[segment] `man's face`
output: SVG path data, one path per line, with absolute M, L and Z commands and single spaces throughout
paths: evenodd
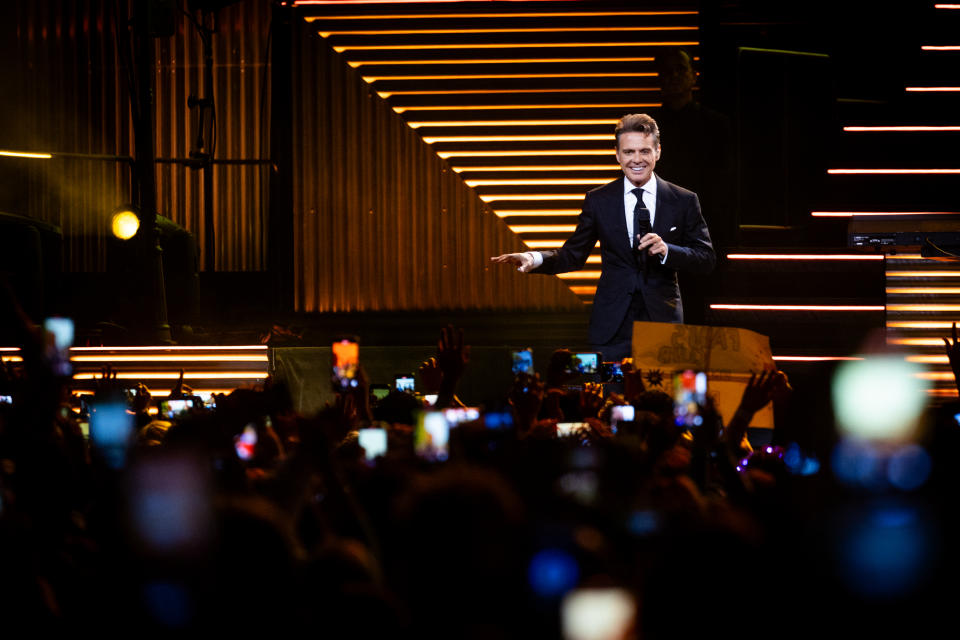
M 626 132 L 620 135 L 616 157 L 627 179 L 634 185 L 638 187 L 646 183 L 650 178 L 657 161 L 660 157 L 660 146 L 655 143 L 652 135 L 635 132 Z

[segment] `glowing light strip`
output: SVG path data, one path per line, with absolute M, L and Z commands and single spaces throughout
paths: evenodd
M 82 356 L 71 356 L 70 360 L 76 362 L 177 362 L 181 361 L 188 362 L 268 362 L 268 356 L 263 355 L 135 355 Z
M 564 244 L 564 240 L 524 240 L 524 244 L 533 249 L 540 248 L 556 248 L 560 247 Z M 594 247 L 599 247 L 600 244 L 599 240 Z
M 598 255 L 592 255 L 590 256 L 589 256 L 586 262 L 588 264 L 601 264 L 601 257 Z
M 372 4 L 417 4 L 440 3 L 449 4 L 453 3 L 476 2 L 486 2 L 490 0 L 294 0 L 294 6 L 318 5 L 350 5 L 357 4 L 361 5 Z M 520 2 L 525 0 L 499 0 L 507 2 Z M 551 1 L 549 0 L 530 0 L 533 1 Z
M 407 123 L 411 128 L 416 129 L 423 127 L 460 127 L 483 126 L 550 126 L 573 125 L 615 125 L 619 119 L 567 119 L 545 120 L 493 120 L 461 121 L 416 121 Z
M 960 87 L 906 87 L 906 92 L 956 92 L 960 91 Z
M 599 11 L 597 12 L 542 12 L 520 13 L 480 13 L 458 14 L 436 14 L 432 13 L 412 14 L 374 14 L 331 16 L 309 16 L 304 18 L 305 22 L 343 20 L 367 20 L 400 19 L 485 18 L 544 17 L 603 17 L 626 16 L 659 16 L 698 15 L 699 11 Z M 294 5 L 309 4 L 313 3 L 297 1 Z M 338 1 L 331 4 L 342 4 Z
M 417 35 L 464 34 L 521 33 L 542 33 L 573 32 L 583 33 L 588 32 L 644 32 L 667 31 L 696 31 L 698 26 L 603 26 L 601 27 L 568 27 L 558 28 L 554 27 L 538 28 L 484 28 L 446 29 L 411 29 L 389 30 L 326 30 L 317 32 L 321 37 L 326 38 L 332 35 L 345 36 L 354 36 Z
M 958 393 L 957 389 L 927 389 L 928 395 L 934 397 L 957 397 Z
M 348 61 L 348 65 L 354 68 L 365 66 L 432 65 L 497 64 L 507 64 L 522 63 L 526 64 L 539 63 L 585 63 L 608 62 L 652 62 L 656 59 L 652 57 L 596 57 L 592 58 L 525 58 L 521 59 L 511 58 L 459 59 L 422 60 L 360 60 Z
M 598 178 L 573 178 L 565 179 L 561 178 L 551 179 L 469 179 L 463 181 L 470 187 L 486 186 L 549 185 L 600 185 L 608 183 L 610 181 L 609 177 L 602 177 Z
M 947 278 L 960 277 L 960 271 L 914 271 L 889 271 L 886 273 L 887 277 L 907 277 L 911 278 L 916 277 Z
M 409 81 L 414 80 L 418 81 L 427 80 L 462 80 L 485 79 L 523 79 L 546 78 L 600 78 L 623 77 L 656 77 L 656 73 L 645 72 L 615 73 L 601 72 L 603 73 L 554 73 L 532 74 L 527 73 L 511 74 L 469 74 L 402 76 L 398 75 L 384 76 L 362 76 L 363 80 L 372 84 L 380 81 L 389 80 Z
M 586 88 L 566 87 L 564 88 L 535 88 L 513 89 L 497 89 L 496 93 L 500 94 L 539 93 L 578 93 L 589 92 L 593 93 L 602 92 L 624 92 L 661 91 L 660 87 L 638 87 L 620 88 L 616 87 L 600 88 Z M 393 96 L 453 95 L 478 94 L 488 95 L 492 92 L 488 89 L 447 89 L 443 90 L 428 90 L 378 91 L 378 95 L 385 100 Z
M 490 150 L 468 151 L 460 150 L 438 151 L 437 155 L 444 159 L 455 157 L 525 157 L 554 156 L 574 156 L 597 155 L 610 156 L 614 154 L 612 147 L 602 149 L 562 150 Z
M 814 362 L 829 361 L 853 361 L 864 360 L 864 357 L 834 356 L 779 356 L 775 355 L 771 357 L 778 361 Z
M 569 286 L 572 292 L 578 295 L 595 295 L 597 288 L 596 286 Z
M 941 46 L 935 45 L 925 45 L 920 48 L 925 51 L 951 51 L 960 50 L 960 46 L 956 45 L 945 45 Z
M 551 109 L 549 110 L 600 108 L 656 108 L 661 107 L 662 103 L 648 102 L 650 103 L 595 103 L 551 104 L 502 105 L 498 104 L 484 105 L 447 105 L 409 106 L 392 106 L 393 110 L 399 114 L 414 111 L 452 111 L 481 110 L 486 111 L 495 110 L 500 111 L 529 109 Z
M 960 304 L 891 304 L 886 306 L 888 311 L 897 312 L 960 312 Z
M 947 212 L 943 211 L 939 212 L 929 211 L 916 211 L 914 212 L 811 212 L 811 216 L 816 217 L 847 217 L 870 216 L 897 216 L 938 215 L 951 215 L 960 216 L 960 212 Z
M 9 157 L 40 159 L 51 159 L 52 155 L 48 153 L 29 152 L 5 150 L 0 150 L 0 156 Z
M 512 136 L 508 135 L 496 136 L 433 136 L 421 138 L 428 144 L 433 144 L 437 142 L 502 142 L 559 141 L 585 140 L 590 141 L 615 141 L 615 136 L 611 134 L 571 134 L 569 135 L 518 135 Z
M 875 175 L 879 174 L 890 175 L 909 174 L 913 175 L 926 174 L 960 174 L 960 169 L 829 169 L 826 173 L 835 175 L 846 174 L 856 174 Z
M 923 372 L 914 374 L 914 377 L 924 380 L 933 381 L 944 381 L 953 382 L 954 380 L 953 372 Z
M 727 258 L 733 260 L 809 260 L 818 261 L 851 260 L 857 261 L 864 260 L 884 260 L 884 255 L 865 254 L 863 255 L 855 254 L 727 254 Z
M 593 270 L 583 270 L 583 271 L 563 273 L 561 274 L 557 274 L 557 277 L 561 279 L 581 280 L 594 279 L 599 279 L 602 272 Z
M 888 339 L 888 344 L 908 346 L 926 346 L 943 348 L 944 344 L 943 339 L 939 338 L 897 338 L 895 339 Z
M 911 261 L 924 259 L 922 255 L 916 254 L 909 254 L 903 253 L 901 254 L 887 254 L 885 258 L 889 261 L 894 260 L 899 260 L 904 261 L 909 260 Z
M 20 356 L 2 356 L 0 359 L 4 362 L 23 362 L 23 358 Z
M 193 393 L 206 399 L 213 394 L 221 394 L 228 395 L 237 389 L 235 388 L 194 388 Z M 153 388 L 145 385 L 150 394 L 155 398 L 161 398 L 169 395 L 172 389 Z M 94 395 L 94 391 L 83 389 L 74 389 L 72 395 L 81 396 Z
M 184 372 L 184 379 L 265 379 L 268 375 L 264 372 L 188 372 Z M 135 371 L 137 372 L 117 372 L 117 379 L 179 379 L 179 372 Z M 76 373 L 72 378 L 76 380 L 86 380 L 101 379 L 103 374 L 97 373 Z
M 542 217 L 577 216 L 582 212 L 578 209 L 559 209 L 555 210 L 495 210 L 494 212 L 497 217 L 504 218 L 519 216 Z
M 951 329 L 952 323 L 949 321 L 888 321 L 886 324 L 887 328 L 900 329 Z
M 924 132 L 947 131 L 960 131 L 960 126 L 955 125 L 933 126 L 847 126 L 843 127 L 843 131 L 852 132 Z
M 711 304 L 710 309 L 729 310 L 785 311 L 884 311 L 884 306 L 880 305 L 771 305 L 749 304 Z
M 246 345 L 224 346 L 174 346 L 164 345 L 162 346 L 107 346 L 85 347 L 71 347 L 71 351 L 109 352 L 110 351 L 141 351 L 154 350 L 159 351 L 192 350 L 200 351 L 209 350 L 267 350 L 269 346 L 263 345 Z
M 367 50 L 411 50 L 434 49 L 479 49 L 562 48 L 604 47 L 615 48 L 646 46 L 660 47 L 669 46 L 699 46 L 699 41 L 663 41 L 661 42 L 590 42 L 524 43 L 485 43 L 465 44 L 461 43 L 441 44 L 380 45 L 344 45 L 331 47 L 337 52 Z
M 537 233 L 541 232 L 546 233 L 566 233 L 573 232 L 577 225 L 509 225 L 509 229 L 513 232 L 518 234 L 523 233 Z
M 0 352 L 19 352 L 21 348 L 17 347 L 0 347 Z
M 937 294 L 951 294 L 953 295 L 960 294 L 960 287 L 896 287 L 886 289 L 887 294 Z
M 528 171 L 606 171 L 622 169 L 619 165 L 610 164 L 608 165 L 530 165 L 508 166 L 455 166 L 451 168 L 457 173 L 487 171 L 521 172 Z
M 936 9 L 960 9 L 960 4 L 935 4 L 934 7 Z
M 583 200 L 584 194 L 484 194 L 479 197 L 485 202 L 489 202 L 501 200 L 526 201 L 532 201 L 573 200 L 578 201 Z

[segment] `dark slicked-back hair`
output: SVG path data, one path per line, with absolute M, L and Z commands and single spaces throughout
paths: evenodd
M 652 135 L 656 146 L 660 146 L 660 136 L 658 126 L 655 120 L 650 116 L 646 114 L 630 114 L 622 117 L 617 124 L 615 131 L 616 141 L 616 145 L 619 150 L 619 140 L 622 133 L 633 132 Z

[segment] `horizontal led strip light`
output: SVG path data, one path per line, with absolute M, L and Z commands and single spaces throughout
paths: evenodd
M 843 131 L 850 132 L 931 132 L 960 131 L 960 125 L 927 126 L 921 125 L 909 125 L 905 126 L 847 126 L 843 127 Z
M 76 362 L 268 362 L 268 355 L 148 355 L 143 355 L 104 355 L 100 356 L 86 355 L 71 356 L 70 360 Z
M 865 254 L 863 255 L 855 254 L 727 254 L 727 259 L 734 260 L 809 260 L 816 261 L 849 260 L 857 261 L 864 260 L 884 260 L 884 255 Z
M 571 141 L 575 140 L 592 141 L 607 141 L 614 142 L 616 137 L 612 134 L 570 134 L 568 135 L 528 135 L 458 136 L 433 136 L 421 138 L 428 144 L 433 144 L 439 142 L 520 142 L 543 141 Z
M 347 61 L 348 65 L 354 68 L 365 66 L 391 66 L 414 65 L 418 66 L 439 65 L 497 64 L 506 64 L 519 63 L 528 64 L 551 63 L 584 63 L 607 62 L 654 62 L 656 58 L 650 57 L 595 57 L 593 58 L 525 58 L 521 59 L 511 58 L 456 59 L 420 60 L 409 59 L 401 60 L 359 60 Z
M 952 321 L 888 321 L 886 324 L 887 328 L 900 329 L 925 329 L 948 330 L 952 328 Z
M 921 278 L 925 277 L 930 278 L 960 278 L 960 271 L 888 271 L 885 275 L 889 278 L 893 277 L 916 278 Z
M 476 49 L 513 49 L 536 48 L 540 49 L 553 48 L 575 48 L 596 47 L 619 48 L 645 46 L 657 47 L 676 46 L 699 46 L 699 41 L 635 42 L 581 42 L 571 43 L 567 42 L 541 43 L 482 43 L 464 44 L 460 43 L 393 45 L 340 45 L 331 47 L 338 53 L 342 53 L 346 51 L 397 50 L 425 50 Z
M 936 347 L 942 349 L 945 347 L 943 338 L 891 338 L 887 340 L 888 344 L 907 346 L 917 346 Z
M 27 158 L 34 159 L 51 159 L 53 154 L 45 153 L 31 152 L 7 150 L 0 150 L 0 156 L 7 157 Z
M 528 185 L 532 186 L 555 185 L 602 185 L 610 182 L 610 177 L 601 177 L 597 178 L 570 178 L 566 179 L 562 178 L 538 179 L 467 179 L 463 181 L 470 187 L 489 186 L 523 186 Z
M 956 216 L 960 217 L 960 212 L 946 212 L 942 211 L 938 212 L 930 211 L 900 212 L 829 212 L 824 211 L 820 212 L 811 212 L 811 217 L 848 217 L 871 216 L 887 216 L 891 217 L 912 216 L 938 216 L 942 215 L 949 216 Z
M 772 305 L 750 304 L 711 304 L 710 309 L 729 310 L 746 310 L 769 311 L 851 311 L 855 312 L 870 311 L 885 311 L 884 305 Z
M 500 200 L 515 201 L 538 201 L 567 200 L 582 201 L 585 194 L 483 194 L 479 197 L 485 202 L 492 202 Z
M 530 249 L 551 248 L 556 248 L 560 247 L 564 244 L 564 240 L 525 240 L 523 241 Z M 595 248 L 599 248 L 600 244 L 599 241 L 595 244 Z M 587 263 L 591 263 L 591 261 L 588 257 Z
M 597 288 L 596 286 L 578 286 L 574 285 L 569 287 L 572 292 L 578 295 L 590 296 L 595 295 Z
M 593 270 L 586 270 L 582 271 L 557 274 L 558 279 L 599 279 L 602 272 Z
M 304 22 L 312 22 L 322 20 L 368 20 L 399 19 L 488 18 L 541 17 L 606 17 L 629 16 L 675 16 L 684 15 L 691 16 L 698 15 L 699 11 L 601 11 L 593 12 L 584 11 L 580 12 L 528 12 L 506 13 L 474 13 L 466 14 L 462 13 L 446 14 L 423 13 L 419 14 L 371 14 L 336 16 L 304 16 Z M 324 3 L 296 1 L 294 5 L 324 4 Z M 333 2 L 329 4 L 344 4 L 340 2 Z
M 557 210 L 495 210 L 494 213 L 498 218 L 505 218 L 523 216 L 542 217 L 577 216 L 582 212 L 578 209 L 561 209 Z
M 509 229 L 513 232 L 518 234 L 525 233 L 572 233 L 575 229 L 577 225 L 509 225 Z
M 267 379 L 268 372 L 252 372 L 248 371 L 226 372 L 192 372 L 188 371 L 183 374 L 184 379 L 248 379 L 252 380 Z M 175 372 L 141 371 L 122 371 L 117 373 L 117 379 L 179 379 L 181 373 Z M 76 380 L 86 380 L 101 379 L 103 374 L 97 373 L 77 373 L 72 377 Z
M 417 121 L 407 122 L 408 126 L 414 129 L 425 127 L 468 127 L 475 126 L 479 127 L 494 126 L 563 126 L 586 125 L 616 125 L 619 119 L 604 118 L 600 119 L 566 119 L 544 120 L 488 120 L 466 121 Z
M 618 171 L 622 168 L 618 165 L 518 165 L 514 166 L 508 165 L 502 166 L 455 166 L 451 168 L 457 173 L 487 171 L 519 172 L 532 171 Z
M 960 45 L 925 45 L 920 48 L 925 51 L 956 51 L 960 50 Z
M 613 73 L 607 72 L 597 72 L 595 73 L 539 73 L 495 74 L 463 74 L 441 75 L 419 75 L 415 76 L 401 75 L 375 76 L 362 76 L 363 80 L 370 84 L 386 80 L 403 81 L 442 80 L 505 79 L 568 78 L 606 78 L 629 77 L 656 77 L 657 73 L 645 72 Z
M 779 356 L 775 355 L 771 357 L 777 361 L 810 362 L 839 361 L 855 361 L 864 360 L 864 357 L 844 356 Z
M 645 32 L 668 31 L 696 31 L 698 26 L 603 26 L 599 27 L 570 27 L 558 28 L 554 27 L 506 28 L 420 29 L 378 30 L 349 30 L 317 31 L 321 37 L 326 38 L 332 35 L 345 36 L 425 35 L 460 34 L 530 33 L 554 33 L 561 31 L 574 33 L 599 32 Z
M 588 92 L 592 93 L 605 92 L 634 93 L 644 91 L 652 92 L 661 91 L 661 87 L 619 87 L 597 88 L 585 88 L 565 87 L 563 88 L 549 88 L 497 89 L 496 94 L 555 93 L 579 93 Z M 455 89 L 431 90 L 377 91 L 378 96 L 385 99 L 395 96 L 453 95 L 481 94 L 490 95 L 491 89 Z
M 459 157 L 511 157 L 574 156 L 600 155 L 609 157 L 614 155 L 614 149 L 612 147 L 601 149 L 561 150 L 553 150 L 547 149 L 539 150 L 443 150 L 437 151 L 437 155 L 444 159 Z
M 905 294 L 928 295 L 956 295 L 960 294 L 960 287 L 889 287 L 885 289 L 887 294 Z
M 960 304 L 888 304 L 887 310 L 893 312 L 960 312 Z
M 908 92 L 960 92 L 960 87 L 949 87 L 945 86 L 943 87 L 907 87 L 905 90 Z
M 827 173 L 835 175 L 840 174 L 882 174 L 886 175 L 897 174 L 960 174 L 960 169 L 828 169 Z
M 520 104 L 502 105 L 498 104 L 482 105 L 441 105 L 419 106 L 392 106 L 393 110 L 397 113 L 406 113 L 412 111 L 460 111 L 475 110 L 480 111 L 501 110 L 505 111 L 512 110 L 523 110 L 546 109 L 554 110 L 573 109 L 616 108 L 630 109 L 639 107 L 648 108 L 660 108 L 663 103 L 584 103 L 562 104 L 552 103 L 550 104 Z
M 85 347 L 71 347 L 70 352 L 99 352 L 122 351 L 169 351 L 182 350 L 205 351 L 228 350 L 269 350 L 266 345 L 211 346 L 164 346 L 107 346 Z

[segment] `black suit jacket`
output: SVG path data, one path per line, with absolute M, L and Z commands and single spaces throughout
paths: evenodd
M 576 230 L 559 250 L 541 252 L 545 260 L 536 273 L 557 274 L 581 269 L 599 239 L 602 264 L 602 270 L 594 300 L 588 336 L 589 343 L 597 345 L 606 344 L 614 337 L 629 307 L 632 295 L 636 292 L 641 296 L 652 321 L 680 323 L 684 320 L 677 277 L 677 271 L 709 273 L 715 265 L 715 256 L 707 226 L 701 213 L 699 201 L 695 193 L 657 177 L 657 200 L 653 229 L 668 246 L 668 257 L 663 265 L 658 256 L 648 256 L 647 278 L 640 268 L 628 236 L 624 207 L 624 177 L 592 190 L 586 194 Z

